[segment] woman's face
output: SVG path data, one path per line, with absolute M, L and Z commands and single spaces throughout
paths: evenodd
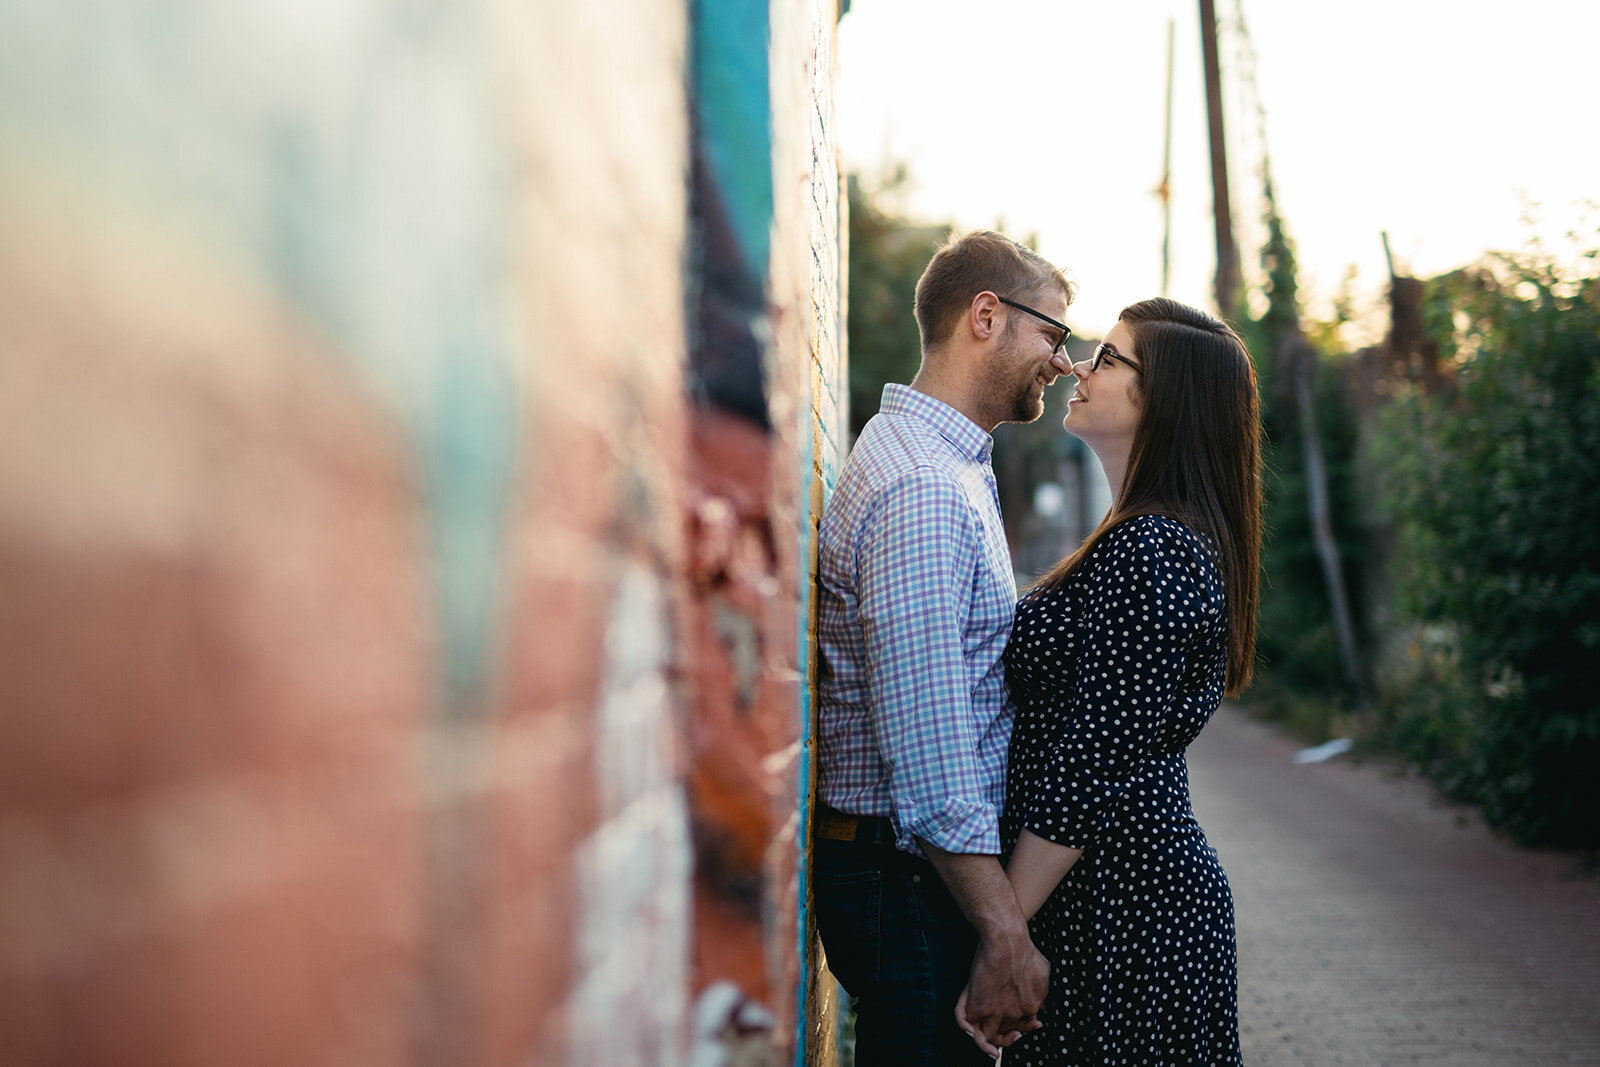
M 1134 368 L 1140 361 L 1131 332 L 1125 323 L 1119 321 L 1108 333 L 1095 357 L 1073 364 L 1076 385 L 1063 426 L 1090 445 L 1130 448 L 1141 412 L 1137 382 L 1139 374 Z

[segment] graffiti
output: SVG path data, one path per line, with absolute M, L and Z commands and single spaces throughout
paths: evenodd
M 769 424 L 763 371 L 767 336 L 767 279 L 773 209 L 768 53 L 768 4 L 763 0 L 700 1 L 693 5 L 693 111 L 691 275 L 696 286 L 690 362 L 693 388 L 699 397 L 765 427 Z

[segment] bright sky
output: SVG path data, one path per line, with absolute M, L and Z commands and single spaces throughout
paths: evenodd
M 1334 5 L 1295 0 L 1244 0 L 1279 205 L 1297 249 L 1310 312 L 1325 316 L 1351 265 L 1359 323 L 1346 331 L 1348 344 L 1368 343 L 1381 334 L 1386 269 L 1379 232 L 1387 229 L 1399 269 L 1424 276 L 1467 264 L 1489 249 L 1520 249 L 1534 232 L 1525 221 L 1532 208 L 1546 243 L 1559 250 L 1574 227 L 1586 230 L 1593 249 L 1600 213 L 1581 206 L 1600 199 L 1600 92 L 1593 55 L 1600 44 L 1600 3 L 1595 0 L 1466 0 L 1348 0 Z M 1176 23 L 1172 159 L 1172 297 L 1210 309 L 1215 256 L 1204 92 L 1196 0 L 964 0 L 854 0 L 839 26 L 838 132 L 846 167 L 872 176 L 897 159 L 910 165 L 914 186 L 900 207 L 922 218 L 972 227 L 1002 224 L 1015 237 L 1037 232 L 1040 250 L 1081 285 L 1068 320 L 1084 334 L 1102 335 L 1123 305 L 1159 291 L 1162 214 L 1155 192 L 1161 171 L 1168 18 Z M 1256 269 L 1261 204 L 1256 119 L 1239 94 L 1238 36 L 1226 32 L 1242 0 L 1216 0 L 1222 38 L 1233 209 L 1247 283 Z

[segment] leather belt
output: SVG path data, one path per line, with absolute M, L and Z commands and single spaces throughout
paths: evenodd
M 894 840 L 892 826 L 888 818 L 880 816 L 862 816 L 841 812 L 819 802 L 815 806 L 814 827 L 815 837 L 819 839 L 893 845 Z

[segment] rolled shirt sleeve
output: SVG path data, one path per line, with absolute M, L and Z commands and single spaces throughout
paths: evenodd
M 964 652 L 966 631 L 972 620 L 974 578 L 985 566 L 982 530 L 968 494 L 948 473 L 920 467 L 880 495 L 863 528 L 857 556 L 860 595 L 859 616 L 866 647 L 874 735 L 888 773 L 898 847 L 915 852 L 914 836 L 949 852 L 996 855 L 1000 850 L 999 807 L 989 786 L 994 772 L 982 766 L 985 724 L 974 713 L 972 668 Z

